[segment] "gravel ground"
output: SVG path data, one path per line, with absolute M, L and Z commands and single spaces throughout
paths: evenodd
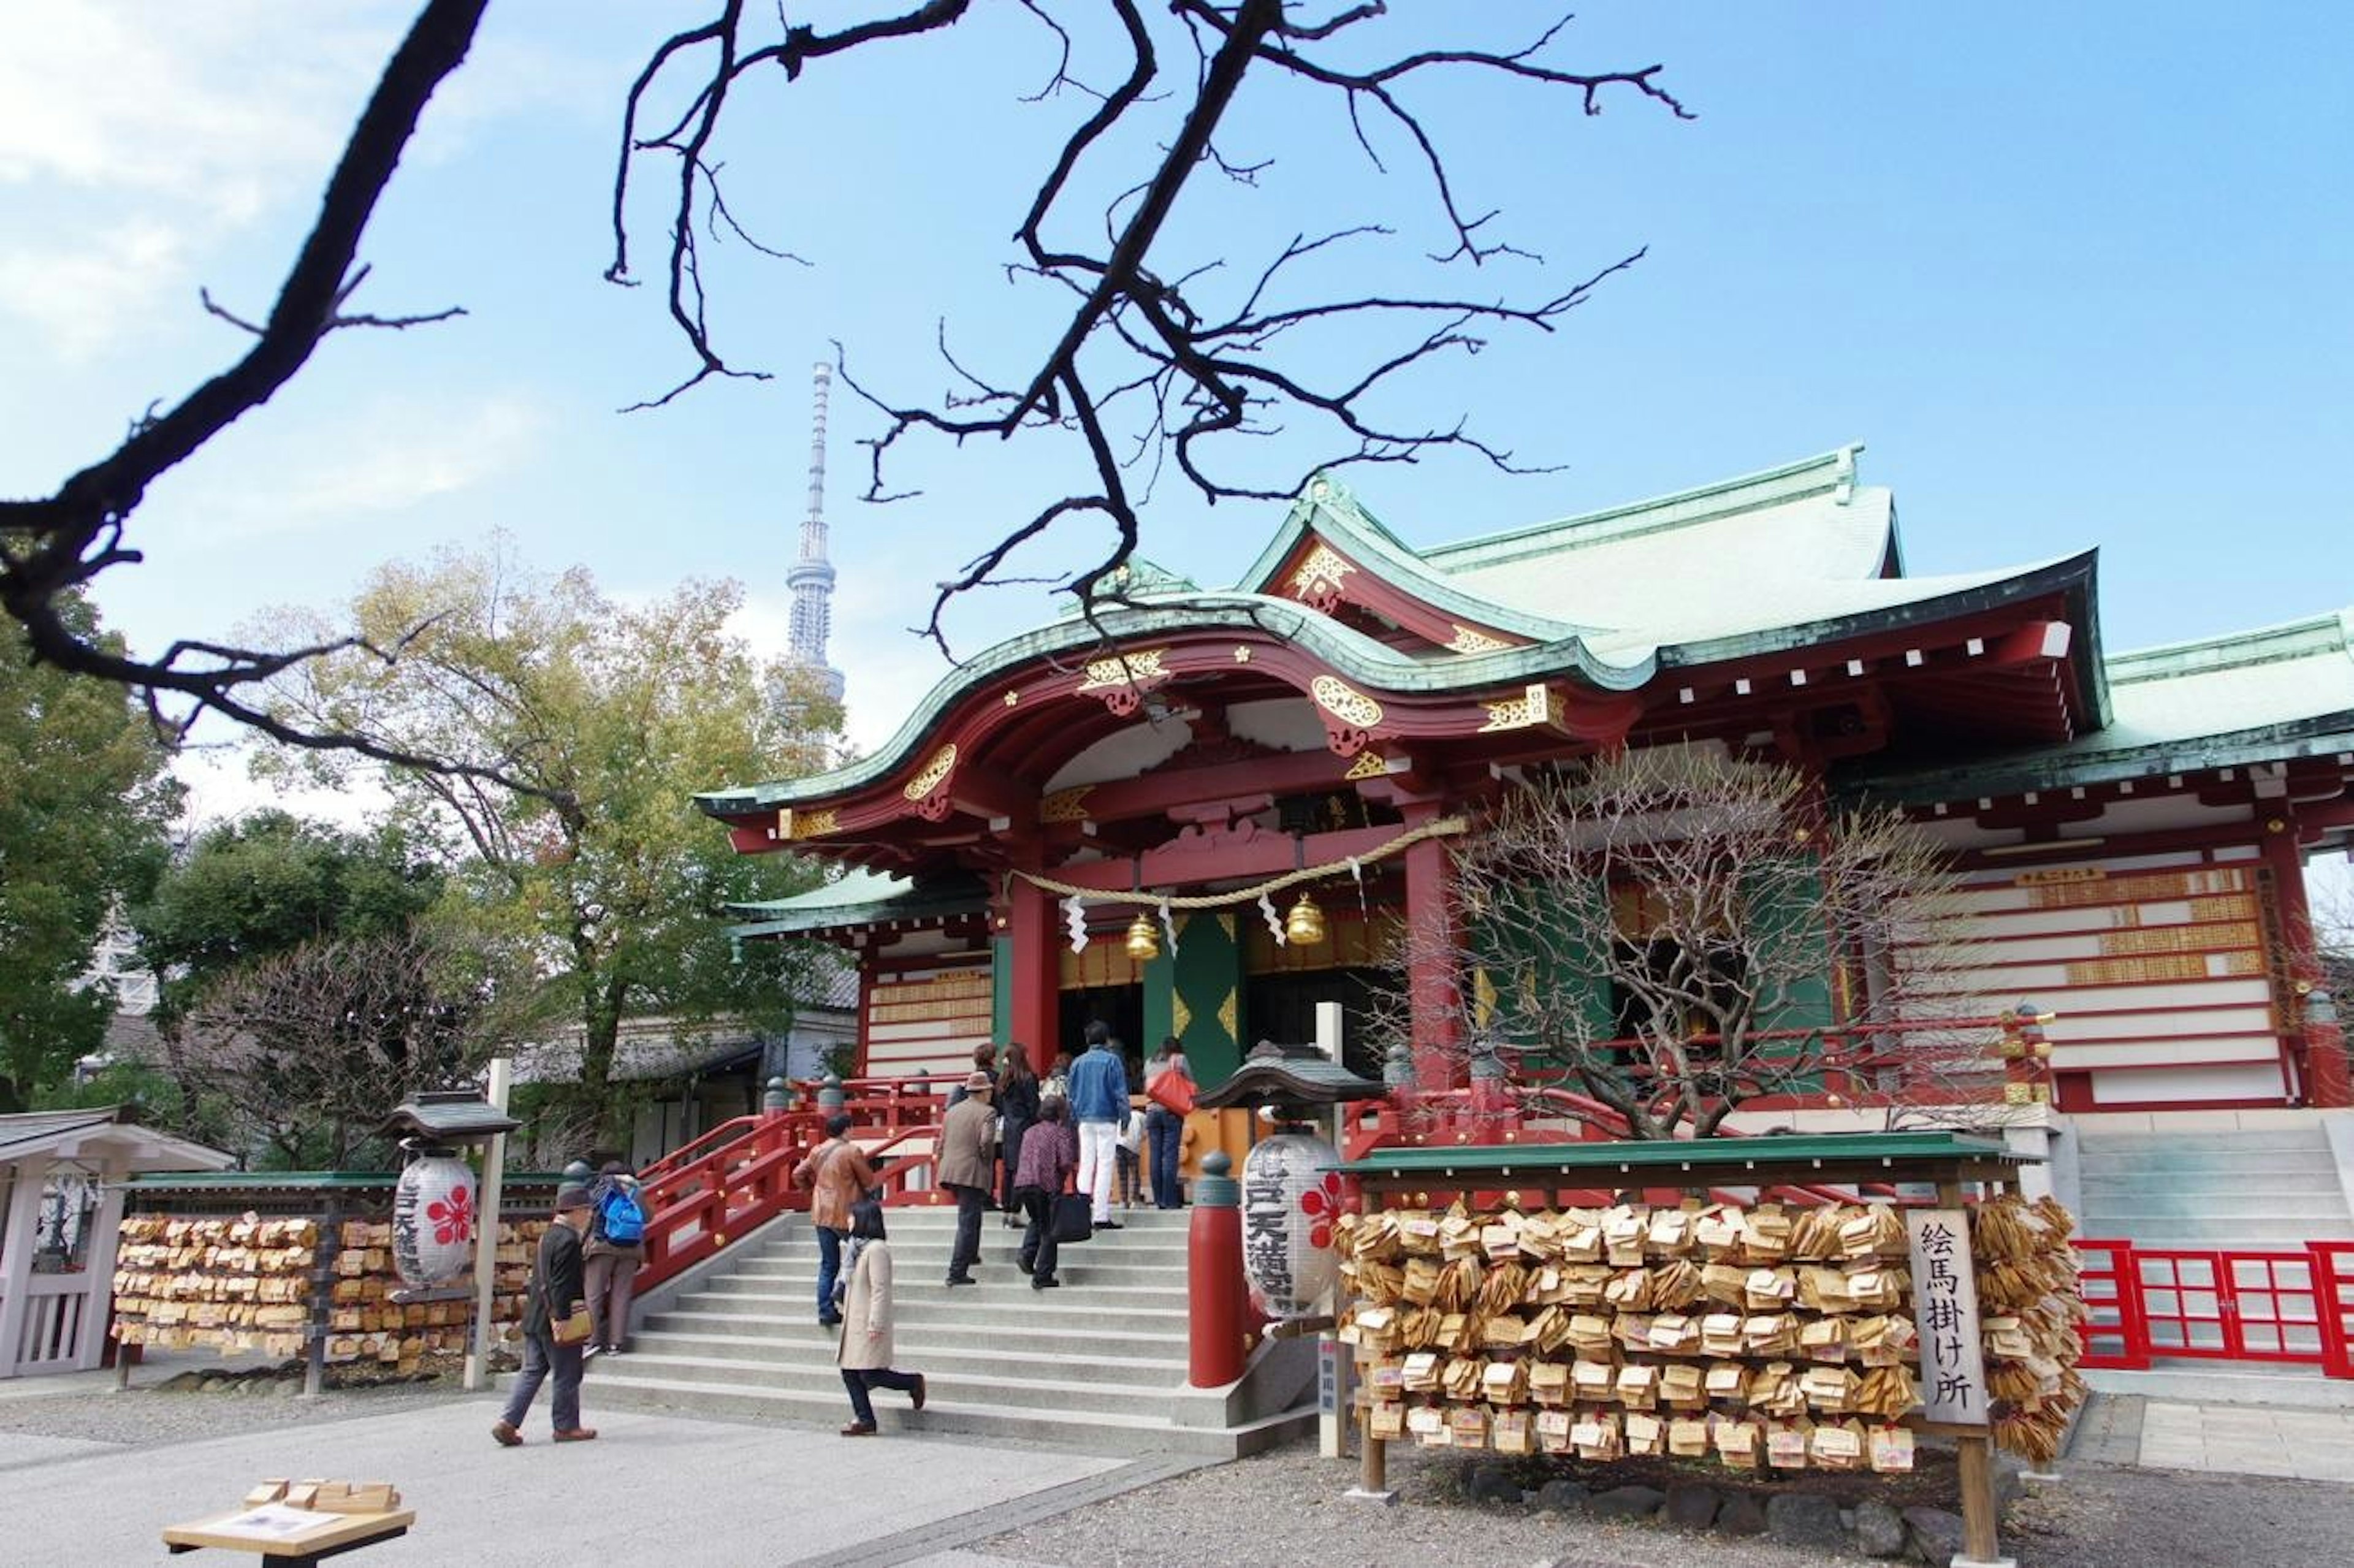
M 1387 1509 L 1341 1498 L 1353 1468 L 1298 1449 L 1204 1470 L 976 1543 L 975 1551 L 1032 1563 L 1110 1568 L 1216 1563 L 1234 1568 L 1850 1568 L 1867 1560 L 1789 1549 L 1763 1541 L 1682 1535 L 1655 1525 L 1623 1525 L 1467 1505 L 1456 1500 L 1454 1457 L 1393 1449 L 1390 1475 L 1402 1501 Z M 2354 1488 L 2264 1478 L 2073 1465 L 2062 1485 L 2021 1500 L 2006 1521 L 2005 1548 L 2026 1568 L 2317 1568 L 2354 1557 Z
M 10 1397 L 0 1403 L 0 1433 L 76 1439 L 139 1446 L 182 1443 L 237 1435 L 265 1426 L 286 1426 L 399 1413 L 430 1404 L 465 1396 L 454 1380 L 440 1383 L 327 1391 L 313 1399 L 298 1398 L 300 1383 L 271 1383 L 233 1393 L 140 1386 L 121 1393 L 92 1391 Z

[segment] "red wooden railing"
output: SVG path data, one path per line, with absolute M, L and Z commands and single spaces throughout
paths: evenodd
M 2126 1240 L 2084 1239 L 2076 1243 L 2088 1319 L 2080 1328 L 2085 1367 L 2146 1371 L 2157 1361 L 2188 1359 L 2318 1365 L 2328 1377 L 2354 1379 L 2354 1242 L 2309 1242 L 2297 1250 L 2146 1248 Z
M 716 1127 L 641 1171 L 649 1213 L 645 1260 L 638 1277 L 638 1288 L 649 1288 L 714 1255 L 736 1238 L 787 1212 L 807 1212 L 811 1195 L 790 1183 L 792 1170 L 824 1137 L 825 1111 L 797 1109 L 738 1118 Z M 875 1163 L 885 1204 L 931 1203 L 944 1201 L 930 1181 L 936 1134 L 948 1087 L 963 1078 L 958 1074 L 913 1078 L 846 1080 L 843 1110 L 853 1118 L 852 1137 Z M 801 1104 L 813 1105 L 820 1084 L 797 1085 Z

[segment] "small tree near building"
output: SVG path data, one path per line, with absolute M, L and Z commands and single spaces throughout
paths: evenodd
M 1386 1030 L 1405 1027 L 1407 973 L 1438 964 L 1456 976 L 1454 1023 L 1468 1053 L 1502 1057 L 1522 1089 L 1548 1083 L 1601 1103 L 1636 1138 L 1716 1135 L 1736 1108 L 1777 1096 L 1827 1094 L 1897 1117 L 1934 1107 L 1948 1119 L 2000 1096 L 1985 1032 L 1955 1022 L 1986 1009 L 1966 994 L 1968 948 L 1960 929 L 1956 877 L 1937 843 L 1893 810 L 1829 803 L 1806 773 L 1699 747 L 1667 747 L 1595 758 L 1511 789 L 1456 853 L 1461 919 L 1452 940 L 1409 927 L 1393 953 L 1397 1000 L 1384 1009 Z

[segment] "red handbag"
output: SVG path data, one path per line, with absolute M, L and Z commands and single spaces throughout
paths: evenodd
M 1180 1116 L 1190 1114 L 1195 1107 L 1196 1086 L 1183 1074 L 1173 1069 L 1160 1074 L 1148 1081 L 1147 1097 L 1150 1101 Z

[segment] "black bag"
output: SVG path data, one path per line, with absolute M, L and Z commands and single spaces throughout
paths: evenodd
M 1048 1232 L 1052 1240 L 1060 1245 L 1087 1241 L 1092 1236 L 1091 1199 L 1086 1194 L 1072 1192 L 1057 1195 L 1053 1201 L 1049 1217 Z

